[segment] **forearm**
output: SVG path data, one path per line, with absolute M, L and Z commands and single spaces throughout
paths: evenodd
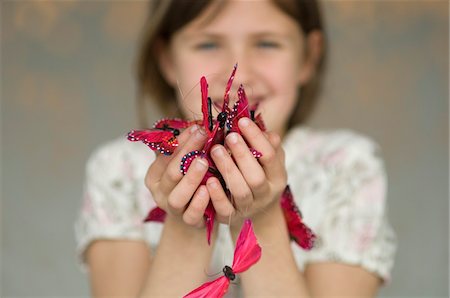
M 263 214 L 258 215 L 253 221 L 254 230 L 259 243 L 262 248 L 262 255 L 260 260 L 247 271 L 241 274 L 241 279 L 245 297 L 260 297 L 264 296 L 277 297 L 287 296 L 296 297 L 309 297 L 305 280 L 302 273 L 298 270 L 290 245 L 290 241 L 281 208 L 277 205 L 272 207 Z M 232 228 L 231 233 L 235 242 L 239 232 L 237 229 Z
M 188 226 L 168 216 L 165 223 L 160 242 L 151 263 L 149 273 L 145 284 L 141 292 L 140 297 L 151 297 L 166 296 L 180 297 L 189 292 L 205 281 L 205 268 L 208 267 L 212 251 L 213 244 L 215 239 L 213 237 L 211 247 L 207 243 L 205 229 L 199 229 Z

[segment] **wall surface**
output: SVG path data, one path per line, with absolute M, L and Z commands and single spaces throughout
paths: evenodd
M 1 247 L 2 297 L 50 297 L 89 296 L 87 278 L 76 267 L 73 223 L 79 210 L 85 161 L 94 148 L 106 141 L 117 137 L 136 125 L 134 97 L 133 64 L 137 37 L 145 16 L 146 3 L 142 1 L 1 1 L 1 201 Z M 389 177 L 389 218 L 400 239 L 392 283 L 379 293 L 384 297 L 448 297 L 448 202 L 448 146 L 449 142 L 448 113 L 449 52 L 448 1 L 325 1 L 323 5 L 327 26 L 328 65 L 320 103 L 309 125 L 319 128 L 348 128 L 369 135 L 382 146 Z M 160 116 L 154 112 L 149 117 L 155 120 Z

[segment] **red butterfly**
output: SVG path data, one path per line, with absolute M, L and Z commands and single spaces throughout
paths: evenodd
M 179 119 L 165 119 L 158 121 L 155 125 L 153 130 L 141 131 L 133 131 L 129 133 L 129 139 L 133 141 L 142 141 L 148 145 L 152 150 L 159 150 L 161 153 L 169 155 L 173 152 L 178 144 L 176 137 L 179 133 L 179 129 L 185 128 L 195 123 L 203 126 L 208 136 L 206 143 L 201 151 L 198 150 L 190 152 L 183 157 L 180 166 L 180 171 L 185 175 L 193 160 L 200 155 L 209 161 L 209 169 L 203 178 L 201 184 L 205 184 L 208 179 L 213 176 L 217 177 L 221 183 L 226 193 L 230 195 L 223 178 L 218 170 L 209 154 L 212 147 L 216 144 L 224 144 L 225 133 L 235 132 L 240 133 L 238 122 L 242 117 L 249 117 L 258 125 L 261 130 L 265 131 L 265 126 L 260 113 L 255 116 L 255 112 L 259 104 L 250 107 L 243 87 L 241 84 L 238 90 L 238 101 L 234 104 L 233 109 L 229 110 L 229 95 L 237 67 L 236 63 L 229 79 L 225 91 L 221 111 L 215 120 L 212 115 L 212 101 L 208 94 L 208 84 L 204 76 L 200 80 L 202 100 L 202 111 L 203 117 L 202 121 L 195 121 L 191 122 Z M 293 199 L 292 194 L 287 186 L 281 198 L 281 204 L 288 227 L 291 238 L 303 248 L 308 250 L 312 248 L 316 237 L 310 229 L 303 223 L 301 214 Z M 205 222 L 207 229 L 207 239 L 209 244 L 214 224 L 215 211 L 210 201 L 204 213 Z M 154 221 L 163 222 L 165 218 L 165 211 L 157 207 L 149 212 L 143 222 Z M 261 153 L 250 147 L 251 151 L 256 158 L 262 157 Z M 164 133 L 163 137 L 160 133 Z
M 205 185 L 208 179 L 213 176 L 218 178 L 227 194 L 229 194 L 226 187 L 224 179 L 216 167 L 210 155 L 211 148 L 216 144 L 224 144 L 225 134 L 225 125 L 228 118 L 229 110 L 228 106 L 230 90 L 234 79 L 237 67 L 236 63 L 231 74 L 226 87 L 221 111 L 218 115 L 216 120 L 213 119 L 212 112 L 212 101 L 210 97 L 208 97 L 208 84 L 205 77 L 202 77 L 200 81 L 202 103 L 203 125 L 208 137 L 206 143 L 200 152 L 198 150 L 190 152 L 183 157 L 180 166 L 180 171 L 185 175 L 193 160 L 198 156 L 202 156 L 208 161 L 209 165 L 208 171 L 203 178 L 201 184 Z M 211 200 L 206 207 L 204 215 L 207 232 L 207 239 L 209 245 L 213 229 L 215 216 L 216 213 Z
M 285 219 L 287 223 L 288 228 L 291 239 L 295 241 L 299 246 L 306 250 L 309 250 L 313 248 L 316 239 L 315 235 L 309 227 L 304 224 L 302 219 L 302 215 L 295 202 L 289 186 L 286 186 L 281 198 L 281 204 Z
M 165 155 L 171 155 L 178 146 L 178 142 L 176 138 L 180 133 L 180 129 L 184 129 L 193 124 L 192 122 L 180 119 L 161 119 L 155 123 L 153 129 L 141 130 L 134 130 L 130 131 L 127 135 L 128 140 L 133 141 L 140 141 L 149 146 L 152 150 L 157 151 Z
M 189 298 L 212 297 L 223 297 L 227 292 L 230 282 L 234 280 L 237 274 L 245 271 L 259 260 L 261 256 L 261 248 L 258 243 L 252 227 L 252 221 L 246 219 L 242 227 L 236 243 L 232 267 L 226 266 L 223 269 L 224 276 L 222 276 L 210 282 L 204 283 L 203 285 L 184 296 Z

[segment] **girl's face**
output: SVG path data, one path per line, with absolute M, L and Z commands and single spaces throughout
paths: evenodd
M 198 119 L 201 114 L 200 88 L 198 84 L 202 75 L 206 76 L 209 84 L 209 94 L 213 100 L 220 103 L 223 97 L 226 83 L 235 63 L 239 64 L 230 96 L 231 100 L 236 99 L 236 89 L 242 82 L 251 105 L 259 101 L 259 108 L 268 129 L 283 135 L 290 116 L 296 103 L 299 84 L 305 83 L 306 77 L 302 71 L 304 43 L 304 37 L 297 22 L 269 1 L 240 1 L 232 0 L 223 5 L 214 15 L 216 3 L 212 4 L 199 16 L 174 34 L 167 48 L 161 52 L 161 68 L 168 82 L 178 91 L 177 99 L 185 117 Z

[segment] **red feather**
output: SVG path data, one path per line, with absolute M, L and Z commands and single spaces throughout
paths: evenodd
M 253 230 L 252 223 L 248 218 L 244 223 L 236 243 L 232 268 L 234 273 L 240 273 L 246 270 L 260 259 L 261 255 L 261 248 L 257 242 L 257 240 Z
M 164 130 L 156 129 L 151 129 L 149 130 L 133 130 L 129 132 L 127 136 L 128 140 L 133 141 L 141 141 L 155 151 L 158 151 L 163 154 L 168 155 L 172 154 L 178 146 L 178 142 L 176 138 L 173 133 L 174 132 Z
M 166 212 L 162 209 L 158 207 L 156 207 L 150 211 L 147 216 L 144 220 L 143 222 L 148 222 L 153 221 L 160 222 L 164 222 L 166 216 Z
M 230 276 L 225 275 L 220 277 L 215 280 L 205 283 L 203 285 L 184 296 L 185 298 L 210 297 L 215 297 L 219 298 L 224 296 L 228 289 L 230 281 L 234 279 L 236 273 L 240 273 L 246 270 L 257 262 L 261 256 L 261 248 L 257 242 L 257 240 L 253 230 L 252 223 L 248 218 L 243 225 L 237 240 L 235 249 L 233 263 Z M 224 273 L 229 272 L 225 266 Z
M 207 237 L 208 245 L 212 244 L 211 243 L 211 236 L 214 226 L 215 214 L 216 214 L 215 210 L 211 201 L 208 204 L 204 214 L 205 222 L 207 233 Z
M 246 117 L 250 118 L 250 113 L 248 107 L 248 100 L 246 95 L 242 84 L 241 84 L 238 90 L 238 101 L 234 104 L 233 108 L 228 116 L 228 124 L 229 132 L 236 132 L 240 134 L 241 133 L 238 124 L 239 119 Z
M 231 88 L 235 75 L 237 68 L 237 63 L 236 63 L 231 74 L 227 83 L 224 95 L 224 100 L 222 108 L 222 111 L 224 111 L 228 112 L 229 111 L 225 109 L 228 109 L 229 100 L 229 96 Z
M 316 239 L 315 235 L 309 227 L 304 224 L 302 219 L 302 215 L 300 211 L 294 201 L 293 196 L 290 190 L 289 186 L 287 186 L 284 191 L 281 198 L 281 204 L 283 211 L 285 219 L 287 223 L 290 236 L 299 246 L 306 250 L 309 250 L 313 248 Z
M 203 284 L 203 285 L 184 296 L 184 298 L 208 298 L 212 297 L 216 298 L 223 297 L 226 293 L 228 289 L 230 282 L 225 276 L 221 276 L 221 277 L 212 281 Z
M 203 126 L 207 132 L 210 132 L 209 125 L 209 120 L 208 115 L 209 117 L 208 104 L 208 84 L 206 78 L 203 76 L 200 81 L 201 91 L 202 104 L 201 104 L 203 119 Z
M 159 120 L 155 123 L 153 127 L 156 128 L 163 129 L 167 127 L 169 127 L 175 129 L 184 129 L 196 123 L 194 122 L 196 121 L 189 121 L 177 118 L 171 118 L 173 119 L 165 118 L 164 118 Z

